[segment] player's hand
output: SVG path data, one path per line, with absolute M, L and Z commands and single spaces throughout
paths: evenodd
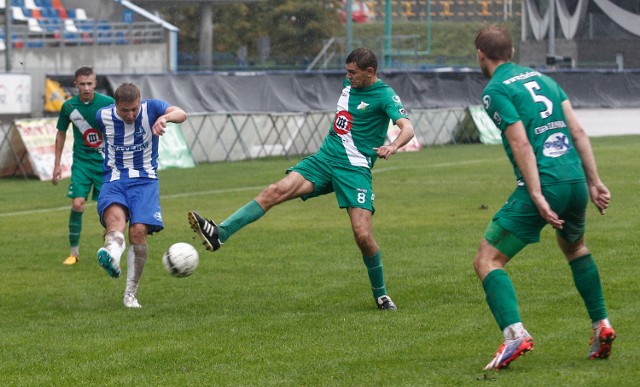
M 589 190 L 591 199 L 594 204 L 599 210 L 600 214 L 604 215 L 611 199 L 611 195 L 607 187 L 603 183 L 599 182 L 597 183 L 589 185 Z
M 540 214 L 546 222 L 556 229 L 561 230 L 564 224 L 564 220 L 560 219 L 558 215 L 551 208 L 548 202 L 542 196 L 537 200 L 532 198 L 538 209 Z
M 387 145 L 377 148 L 373 148 L 373 150 L 375 150 L 378 157 L 383 159 L 386 160 L 393 154 L 397 152 L 397 148 L 393 146 L 389 145 Z
M 165 117 L 161 115 L 154 124 L 152 128 L 153 134 L 157 136 L 161 136 L 165 133 L 166 129 L 166 125 L 167 121 Z
M 57 185 L 61 178 L 61 167 L 59 166 L 55 166 L 54 169 L 52 176 L 52 183 L 53 185 Z

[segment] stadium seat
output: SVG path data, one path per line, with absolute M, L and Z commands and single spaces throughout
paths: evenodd
M 76 25 L 73 20 L 69 19 L 65 19 L 64 22 L 65 31 L 71 33 L 78 33 L 78 29 Z
M 31 18 L 40 19 L 42 18 L 41 10 L 37 8 L 32 8 L 34 9 L 29 9 L 30 15 Z
M 33 10 L 38 8 L 35 3 L 35 0 L 24 0 L 24 7 L 28 8 Z
M 40 25 L 37 19 L 31 18 L 29 18 L 27 22 L 28 23 L 28 27 L 30 32 L 44 32 L 44 30 Z
M 13 6 L 11 8 L 13 20 L 16 21 L 27 21 L 28 19 L 24 14 L 21 7 Z
M 59 18 L 63 19 L 67 19 L 68 18 L 67 11 L 66 9 L 62 8 L 54 8 L 57 10 Z
M 12 2 L 12 6 L 17 7 L 25 7 L 25 3 L 24 0 L 13 0 Z
M 84 9 L 80 8 L 76 8 L 75 11 L 75 19 L 80 20 L 88 20 L 88 18 Z
M 44 0 L 34 0 L 35 6 L 41 8 L 45 6 L 44 4 Z

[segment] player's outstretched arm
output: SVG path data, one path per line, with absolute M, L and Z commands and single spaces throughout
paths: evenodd
M 396 153 L 398 149 L 407 144 L 414 136 L 414 129 L 410 121 L 406 118 L 401 118 L 394 123 L 400 128 L 400 132 L 396 138 L 391 144 L 377 148 L 373 148 L 376 152 L 379 158 L 387 160 L 392 154 Z

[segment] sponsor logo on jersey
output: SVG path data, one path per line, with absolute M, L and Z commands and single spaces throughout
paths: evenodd
M 493 119 L 496 124 L 496 125 L 500 125 L 502 121 L 501 117 L 497 111 L 493 113 Z
M 548 137 L 545 141 L 543 145 L 543 154 L 548 157 L 558 157 L 562 156 L 567 153 L 572 147 L 569 142 L 568 136 L 564 134 L 560 133 L 555 133 Z
M 408 115 L 406 110 L 403 108 L 401 108 L 398 110 L 401 115 Z
M 563 121 L 554 121 L 544 125 L 535 128 L 534 130 L 535 134 L 541 134 L 549 130 L 557 129 L 560 128 L 564 128 L 568 125 Z
M 358 110 L 366 110 L 366 109 L 369 105 L 369 104 L 363 101 L 361 101 L 359 105 L 357 107 Z
M 508 85 L 516 81 L 521 80 L 525 80 L 532 77 L 540 77 L 541 75 L 542 74 L 537 71 L 529 71 L 531 72 L 522 73 L 503 81 L 503 84 Z
M 333 126 L 335 132 L 340 135 L 344 135 L 348 134 L 351 130 L 352 126 L 352 116 L 347 110 L 337 111 Z
M 100 131 L 94 128 L 89 128 L 83 132 L 83 139 L 86 146 L 93 148 L 98 148 L 102 145 L 103 141 Z
M 112 148 L 117 152 L 139 151 L 143 150 L 149 147 L 150 145 L 149 141 L 144 143 L 135 145 L 111 145 L 111 149 Z
M 160 222 L 162 222 L 162 216 L 161 212 L 155 212 L 153 215 L 154 219 L 155 219 Z

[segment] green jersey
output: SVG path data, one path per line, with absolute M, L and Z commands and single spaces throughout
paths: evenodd
M 522 175 L 516 163 L 504 132 L 509 125 L 522 121 L 536 158 L 541 184 L 546 185 L 561 182 L 569 182 L 586 181 L 580 156 L 574 146 L 561 104 L 568 97 L 553 79 L 534 70 L 508 62 L 498 66 L 483 93 L 483 101 L 485 110 L 502 133 L 502 141 L 507 154 L 513 166 L 519 185 L 524 185 Z
M 77 95 L 64 102 L 61 109 L 56 127 L 61 131 L 66 131 L 71 123 L 73 124 L 74 141 L 73 154 L 74 163 L 77 161 L 96 164 L 102 171 L 102 165 L 104 157 L 104 144 L 102 134 L 97 128 L 96 117 L 97 111 L 101 108 L 113 104 L 114 102 L 113 98 L 96 92 L 92 101 L 88 103 L 82 102 Z
M 338 163 L 361 167 L 372 168 L 377 158 L 375 148 L 382 146 L 385 140 L 390 120 L 395 123 L 399 119 L 408 117 L 400 99 L 392 88 L 380 80 L 370 86 L 362 88 L 352 88 L 348 80 L 344 80 L 343 89 L 337 105 L 337 110 L 333 124 L 318 153 Z

